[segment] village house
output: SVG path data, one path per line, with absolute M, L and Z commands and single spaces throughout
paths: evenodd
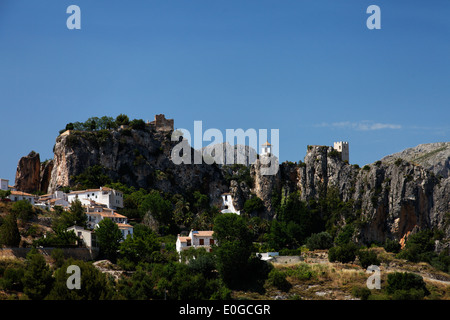
M 211 246 L 215 244 L 215 241 L 213 237 L 213 231 L 197 231 L 191 230 L 188 236 L 182 236 L 178 235 L 176 243 L 176 250 L 180 256 L 183 250 L 187 250 L 190 248 L 205 248 L 208 252 L 212 251 Z
M 35 204 L 35 195 L 34 195 L 20 191 L 15 191 L 13 190 L 9 196 L 8 198 L 13 202 L 24 200 L 28 201 L 29 202 L 33 205 Z
M 67 194 L 62 191 L 56 191 L 52 194 L 48 194 L 39 196 L 37 200 L 35 205 L 42 208 L 49 210 L 55 206 L 60 206 L 66 209 L 69 205 L 68 198 Z
M 127 217 L 119 214 L 111 209 L 105 208 L 99 205 L 93 206 L 86 206 L 87 224 L 88 229 L 95 229 L 102 220 L 106 218 L 111 220 L 116 223 L 122 233 L 124 239 L 129 235 L 133 236 L 133 226 L 129 225 Z
M 93 248 L 97 247 L 96 239 L 95 234 L 96 233 L 91 230 L 87 230 L 82 227 L 73 225 L 75 226 L 70 227 L 65 230 L 70 231 L 74 231 L 75 235 L 79 237 L 82 242 L 82 244 L 88 248 Z
M 123 208 L 123 196 L 122 192 L 109 188 L 105 187 L 101 187 L 98 189 L 91 189 L 79 191 L 73 191 L 67 194 L 68 202 L 71 203 L 77 199 L 84 205 L 101 204 L 106 205 L 107 208 L 112 209 Z

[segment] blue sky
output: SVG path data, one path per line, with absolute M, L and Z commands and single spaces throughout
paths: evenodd
M 0 177 L 13 180 L 18 160 L 32 150 L 39 152 L 42 160 L 53 158 L 52 149 L 59 130 L 68 122 L 83 121 L 92 116 L 127 114 L 131 118 L 151 119 L 160 112 L 175 120 L 175 127 L 193 130 L 194 120 L 203 120 L 203 129 L 216 128 L 225 133 L 225 129 L 280 129 L 280 160 L 298 161 L 304 158 L 307 144 L 332 145 L 334 141 L 348 141 L 350 145 L 350 162 L 362 165 L 375 161 L 386 155 L 423 143 L 449 141 L 450 59 L 450 2 L 445 0 L 422 1 L 342 0 L 279 0 L 111 0 L 107 1 L 91 0 L 0 0 L 0 93 L 2 152 L 0 159 Z M 369 30 L 366 26 L 367 6 L 377 4 L 381 10 L 381 30 Z M 73 3 L 81 8 L 81 30 L 68 30 L 66 8 Z

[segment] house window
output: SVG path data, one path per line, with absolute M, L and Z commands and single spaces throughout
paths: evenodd
M 210 245 L 214 245 L 214 239 L 210 239 Z
M 187 240 L 187 246 L 191 246 L 191 240 Z
M 199 239 L 199 245 L 202 245 L 203 247 L 204 243 L 204 239 Z

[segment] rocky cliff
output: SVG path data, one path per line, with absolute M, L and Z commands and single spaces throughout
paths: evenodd
M 399 240 L 411 231 L 429 228 L 438 228 L 444 231 L 447 239 L 450 239 L 449 217 L 450 207 L 450 179 L 436 176 L 433 172 L 419 165 L 402 160 L 395 161 L 394 163 L 379 161 L 361 168 L 355 165 L 351 165 L 341 160 L 332 147 L 322 146 L 309 146 L 303 163 L 299 164 L 285 163 L 281 164 L 281 192 L 289 193 L 299 190 L 303 200 L 325 198 L 330 190 L 336 190 L 341 200 L 352 204 L 353 219 L 358 222 L 355 240 L 365 243 L 375 242 L 384 242 L 387 238 Z M 342 219 L 341 224 L 346 224 Z
M 124 128 L 87 132 L 89 131 L 74 131 L 68 134 L 58 136 L 54 149 L 53 167 L 47 192 L 52 192 L 62 187 L 74 186 L 74 178 L 94 166 L 101 166 L 109 177 L 114 181 L 119 181 L 127 185 L 139 188 L 150 188 L 173 193 L 182 193 L 197 190 L 209 195 L 211 199 L 220 199 L 220 194 L 228 189 L 224 182 L 220 169 L 216 165 L 194 164 L 194 155 L 196 151 L 188 146 L 184 149 L 190 154 L 192 164 L 186 164 L 176 165 L 171 159 L 172 148 L 180 142 L 171 140 L 172 131 L 160 131 L 148 126 L 142 130 L 136 130 L 129 128 Z

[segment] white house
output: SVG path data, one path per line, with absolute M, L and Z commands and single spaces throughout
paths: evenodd
M 111 209 L 104 208 L 100 206 L 94 206 L 92 207 L 90 206 L 86 208 L 87 221 L 87 225 L 89 229 L 94 229 L 98 226 L 99 222 L 106 218 L 111 220 L 116 223 L 122 233 L 124 239 L 129 235 L 133 236 L 133 230 L 134 230 L 133 226 L 129 225 L 128 222 L 127 217 L 119 214 Z
M 82 241 L 84 245 L 88 248 L 97 247 L 96 239 L 95 234 L 93 231 L 84 229 L 83 227 L 77 226 L 73 226 L 66 229 L 68 231 L 74 231 L 74 232 Z
M 35 203 L 35 195 L 34 195 L 20 191 L 15 191 L 13 190 L 9 196 L 8 198 L 13 202 L 24 200 L 26 200 L 30 202 L 33 206 Z
M 197 248 L 204 247 L 207 251 L 211 251 L 211 246 L 214 245 L 215 241 L 213 237 L 213 231 L 197 231 L 191 230 L 187 237 L 178 235 L 176 243 L 176 249 L 179 255 L 184 250 L 191 248 Z
M 239 211 L 234 208 L 233 201 L 232 197 L 230 193 L 224 193 L 221 195 L 223 201 L 221 213 L 234 213 L 240 215 L 240 211 Z
M 77 199 L 84 205 L 90 205 L 94 203 L 97 203 L 105 205 L 111 209 L 123 208 L 123 196 L 122 192 L 112 189 L 104 187 L 100 187 L 100 189 L 91 189 L 80 191 L 73 191 L 67 194 L 69 204 Z
M 36 205 L 44 208 L 49 209 L 55 206 L 67 207 L 69 206 L 68 197 L 64 192 L 60 191 L 57 191 L 52 194 L 48 194 L 40 196 L 36 203 Z

